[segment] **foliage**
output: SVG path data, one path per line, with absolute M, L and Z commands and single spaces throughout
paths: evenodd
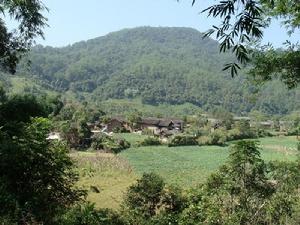
M 147 174 L 143 174 L 142 178 L 138 180 L 136 184 L 132 185 L 128 190 L 124 200 L 122 214 L 128 224 L 157 224 L 161 225 L 166 224 L 176 224 L 179 215 L 185 207 L 186 200 L 183 195 L 181 190 L 177 187 L 171 186 L 167 187 L 161 177 L 153 173 L 149 173 Z
M 256 77 L 263 81 L 270 80 L 274 74 L 278 75 L 279 72 L 281 80 L 291 88 L 295 87 L 300 83 L 299 74 L 299 56 L 300 58 L 299 46 L 292 44 L 288 42 L 288 48 L 283 50 L 277 50 L 265 48 L 261 49 L 257 48 L 253 51 L 249 46 L 253 46 L 254 43 L 258 43 L 263 37 L 263 30 L 268 27 L 272 18 L 279 18 L 283 19 L 284 23 L 289 30 L 288 33 L 290 34 L 300 27 L 299 5 L 297 0 L 287 1 L 289 0 L 277 0 L 273 1 L 265 0 L 256 1 L 234 0 L 224 0 L 210 6 L 201 12 L 207 12 L 208 16 L 220 18 L 222 22 L 219 26 L 214 25 L 204 36 L 208 36 L 215 34 L 220 43 L 220 52 L 232 51 L 235 55 L 238 62 L 244 65 L 253 59 L 254 68 L 251 73 Z M 237 75 L 237 70 L 242 68 L 236 62 L 232 62 L 225 65 L 223 70 L 230 70 L 232 76 Z
M 251 84 L 242 76 L 232 79 L 221 71 L 223 62 L 233 59 L 231 55 L 225 54 L 220 55 L 218 51 L 218 43 L 210 39 L 201 39 L 201 32 L 188 28 L 163 28 L 141 27 L 132 29 L 127 29 L 112 33 L 106 36 L 84 42 L 80 42 L 64 48 L 56 48 L 37 46 L 33 49 L 28 57 L 32 64 L 29 72 L 24 62 L 20 63 L 19 72 L 20 76 L 25 76 L 30 80 L 34 79 L 44 89 L 51 91 L 58 91 L 68 99 L 72 98 L 82 102 L 87 102 L 91 106 L 98 106 L 109 113 L 117 114 L 134 113 L 147 109 L 140 103 L 158 107 L 165 114 L 178 114 L 177 109 L 181 111 L 180 116 L 188 114 L 197 114 L 199 110 L 212 111 L 221 107 L 228 111 L 238 114 L 246 114 L 252 110 L 257 110 L 270 114 L 286 114 L 300 108 L 297 100 L 298 96 L 295 90 L 288 91 L 280 81 L 274 81 L 261 87 L 261 90 Z M 128 89 L 136 90 L 133 98 L 128 98 Z M 149 108 L 147 113 L 156 116 L 156 112 Z M 94 84 L 86 89 L 87 82 Z M 125 104 L 121 99 L 128 99 Z M 176 109 L 171 105 L 179 105 Z
M 86 121 L 82 120 L 78 120 L 80 121 L 73 122 L 67 121 L 63 121 L 62 124 L 60 128 L 62 132 L 62 136 L 63 138 L 71 148 L 76 148 L 78 149 L 83 148 L 81 149 L 87 148 L 91 145 L 91 141 L 90 136 L 91 136 L 91 132 L 88 126 L 87 125 Z
M 213 117 L 214 118 L 220 121 L 220 124 L 228 130 L 232 128 L 231 127 L 233 123 L 233 115 L 229 112 L 228 111 L 223 109 L 224 108 L 219 108 L 215 109 L 212 113 Z
M 202 136 L 197 139 L 199 145 L 220 145 L 220 146 L 224 145 L 227 140 L 226 132 L 223 131 L 219 129 L 211 133 L 207 136 Z
M 119 215 L 115 212 L 111 210 L 105 209 L 97 210 L 92 203 L 86 202 L 88 203 L 77 205 L 72 208 L 66 213 L 64 214 L 59 222 L 59 224 L 68 225 L 124 225 L 125 223 L 121 220 Z
M 99 122 L 105 114 L 100 110 L 93 107 L 89 107 L 71 102 L 64 105 L 59 112 L 53 118 L 55 125 L 55 130 L 61 133 L 62 137 L 68 144 L 72 148 L 81 149 L 85 149 L 91 146 L 91 138 L 92 132 L 90 131 L 94 128 L 88 126 L 88 123 L 99 123 Z
M 133 185 L 129 188 L 124 200 L 124 210 L 128 210 L 128 211 L 134 222 L 137 223 L 134 219 L 136 217 L 140 217 L 143 219 L 148 219 L 156 215 L 157 211 L 159 207 L 161 196 L 163 194 L 164 184 L 165 186 L 163 179 L 157 175 L 153 173 L 143 174 L 142 178 L 137 181 L 137 184 Z
M 160 141 L 157 137 L 153 137 L 149 136 L 143 140 L 138 142 L 138 146 L 151 146 L 160 145 L 161 143 Z
M 68 149 L 61 143 L 50 143 L 46 140 L 50 127 L 50 123 L 47 119 L 41 118 L 37 118 L 25 124 L 20 131 L 12 136 L 8 133 L 1 131 L 0 144 L 1 160 L 0 165 L 1 169 L 0 176 L 1 184 L 0 197 L 1 205 L 6 205 L 6 207 L 2 207 L 0 211 L 0 215 L 9 215 L 16 223 L 35 221 L 50 224 L 54 223 L 55 217 L 83 196 L 84 192 L 73 187 L 79 178 L 73 169 L 73 162 L 68 155 Z
M 115 153 L 119 153 L 121 151 L 126 149 L 130 147 L 130 143 L 128 142 L 124 139 L 111 137 L 105 134 L 97 134 L 93 139 L 91 147 L 96 150 L 103 150 Z
M 253 58 L 253 62 L 254 66 L 249 73 L 253 76 L 256 81 L 262 82 L 271 80 L 275 76 L 279 77 L 289 88 L 296 88 L 300 82 L 300 64 L 299 66 L 300 58 L 300 45 L 289 45 L 287 50 L 276 50 L 271 46 L 264 47 L 260 50 L 255 52 Z
M 140 121 L 141 123 L 142 117 L 141 119 L 141 114 L 137 112 L 133 113 L 132 113 L 128 115 L 127 116 L 127 120 L 132 128 L 138 128 L 139 126 Z
M 211 175 L 205 184 L 191 196 L 189 207 L 184 212 L 181 218 L 181 224 L 193 224 L 197 223 L 214 224 L 282 224 L 286 222 L 287 218 L 291 218 L 294 209 L 294 205 L 300 197 L 296 194 L 299 183 L 299 173 L 297 172 L 298 162 L 283 162 L 271 163 L 269 167 L 260 157 L 260 153 L 256 142 L 250 141 L 239 141 L 232 147 L 228 162 L 215 173 Z
M 40 0 L 20 1 L 6 0 L 0 2 L 0 12 L 3 17 L 8 17 L 16 22 L 18 26 L 16 30 L 10 31 L 1 17 L 0 22 L 0 49 L 1 47 L 0 56 L 0 67 L 5 70 L 15 74 L 16 67 L 21 55 L 25 52 L 29 50 L 33 43 L 33 39 L 38 36 L 43 36 L 42 28 L 46 25 L 46 18 L 41 14 L 46 8 Z
M 168 144 L 169 147 L 181 146 L 192 145 L 196 145 L 198 144 L 196 140 L 196 137 L 195 136 L 187 135 L 177 135 L 172 137 Z
M 120 156 L 125 158 L 132 166 L 135 173 L 142 174 L 152 171 L 162 176 L 168 184 L 177 184 L 186 189 L 197 185 L 204 182 L 210 174 L 218 169 L 218 167 L 225 163 L 229 153 L 229 145 L 234 143 L 228 143 L 228 145 L 220 146 L 180 146 L 171 148 L 165 145 L 141 147 L 133 147 L 120 153 Z M 276 136 L 272 137 L 260 138 L 262 149 L 261 154 L 263 159 L 267 162 L 271 160 L 288 161 L 292 161 L 296 159 L 295 153 L 297 141 L 296 137 L 286 136 Z

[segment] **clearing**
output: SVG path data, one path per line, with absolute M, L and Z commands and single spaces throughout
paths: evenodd
M 188 146 L 172 147 L 162 146 L 136 147 L 135 142 L 141 140 L 146 136 L 142 136 L 135 134 L 118 134 L 130 141 L 133 147 L 116 155 L 106 153 L 86 152 L 72 153 L 72 156 L 79 161 L 80 180 L 79 185 L 89 190 L 88 200 L 95 202 L 97 207 L 106 208 L 118 208 L 122 199 L 122 197 L 127 188 L 144 172 L 154 172 L 162 176 L 167 183 L 180 185 L 182 187 L 187 189 L 193 187 L 202 182 L 214 171 L 225 162 L 229 154 L 229 147 L 209 146 Z M 296 137 L 270 137 L 259 139 L 261 148 L 261 152 L 262 158 L 268 161 L 273 160 L 292 160 L 296 159 L 297 150 L 296 149 L 297 141 Z M 91 186 L 99 188 L 99 194 L 92 190 Z

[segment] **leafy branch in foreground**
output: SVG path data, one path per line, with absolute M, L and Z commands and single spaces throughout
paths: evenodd
M 238 71 L 242 67 L 238 64 L 244 65 L 250 62 L 254 65 L 255 69 L 251 70 L 251 74 L 255 73 L 256 78 L 261 81 L 266 81 L 272 79 L 272 75 L 280 73 L 281 80 L 290 88 L 294 88 L 300 83 L 299 62 L 300 54 L 299 49 L 288 48 L 284 50 L 257 51 L 257 49 L 254 51 L 249 47 L 258 42 L 263 38 L 263 31 L 270 23 L 272 18 L 281 19 L 289 34 L 300 28 L 300 5 L 298 0 L 222 0 L 217 3 L 201 11 L 207 13 L 209 17 L 220 18 L 222 23 L 218 26 L 214 26 L 203 36 L 206 37 L 214 34 L 220 43 L 220 52 L 231 51 L 236 57 L 238 63 L 235 62 L 226 64 L 223 70 L 230 70 L 232 76 L 237 75 Z M 192 5 L 197 1 L 193 0 Z
M 287 50 L 276 50 L 271 46 L 261 48 L 261 50 L 254 52 L 253 56 L 253 68 L 249 71 L 256 81 L 261 82 L 271 80 L 274 74 L 278 77 L 286 84 L 288 88 L 295 88 L 300 82 L 300 45 L 293 45 L 289 42 L 287 43 L 288 47 Z
M 263 14 L 262 10 L 256 1 L 236 0 L 229 0 L 225 1 L 221 1 L 217 4 L 213 5 L 202 11 L 203 12 L 207 12 L 209 16 L 216 18 L 220 18 L 222 20 L 221 25 L 215 26 L 207 32 L 204 36 L 205 37 L 215 34 L 217 39 L 220 43 L 220 52 L 225 52 L 229 50 L 235 55 L 238 62 L 242 64 L 245 64 L 250 61 L 249 55 L 249 51 L 246 47 L 254 40 L 260 40 L 263 36 L 263 28 L 267 25 L 263 19 Z M 226 64 L 223 70 L 230 70 L 232 76 L 237 75 L 237 71 L 242 68 L 236 63 L 230 63 Z
M 33 43 L 33 39 L 38 36 L 43 37 L 43 33 L 42 29 L 46 26 L 46 18 L 40 13 L 47 9 L 44 5 L 40 0 L 22 0 L 18 1 L 14 0 L 2 0 L 0 3 L 0 68 L 11 73 L 15 73 L 17 64 L 23 54 L 29 50 Z M 9 17 L 18 23 L 18 28 L 10 31 L 5 23 L 4 18 Z

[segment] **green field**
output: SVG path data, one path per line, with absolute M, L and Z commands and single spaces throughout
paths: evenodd
M 81 176 L 80 184 L 87 188 L 91 185 L 99 187 L 101 193 L 89 193 L 89 200 L 95 202 L 98 207 L 108 207 L 117 208 L 127 187 L 133 183 L 135 179 L 145 172 L 155 172 L 162 176 L 168 184 L 176 184 L 187 189 L 205 181 L 208 175 L 214 171 L 227 160 L 229 153 L 229 147 L 209 146 L 204 146 L 200 147 L 196 146 L 172 147 L 162 146 L 150 146 L 148 147 L 133 147 L 124 151 L 117 155 L 110 154 L 86 153 L 77 154 L 76 157 L 81 160 L 80 168 Z M 260 138 L 261 154 L 266 161 L 275 160 L 295 160 L 297 152 L 296 148 L 297 142 L 296 137 L 273 137 L 269 138 Z M 133 134 L 122 134 L 121 136 L 127 139 L 132 145 L 145 137 Z
M 126 151 L 123 151 L 120 155 L 128 160 L 133 167 L 135 172 L 139 174 L 152 171 L 157 173 L 166 179 L 167 182 L 177 184 L 186 187 L 190 187 L 195 185 L 204 181 L 207 176 L 225 162 L 229 154 L 229 147 L 209 146 L 187 146 L 171 148 L 166 146 L 159 146 L 153 147 L 148 147 L 132 148 Z M 260 143 L 262 149 L 261 152 L 263 159 L 268 160 L 291 160 L 295 159 L 296 152 L 296 144 L 297 142 L 295 137 L 277 137 L 275 138 L 261 138 Z

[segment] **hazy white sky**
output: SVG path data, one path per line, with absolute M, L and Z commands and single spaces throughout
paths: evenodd
M 178 2 L 175 0 L 84 0 L 44 0 L 45 5 L 49 8 L 49 12 L 44 14 L 48 19 L 49 27 L 45 29 L 45 40 L 40 39 L 36 42 L 43 45 L 58 46 L 64 46 L 76 42 L 102 36 L 110 32 L 119 30 L 125 28 L 130 28 L 140 26 L 147 26 L 192 27 L 202 32 L 206 31 L 214 24 L 219 22 L 211 18 L 207 18 L 205 14 L 198 13 L 213 2 L 212 0 L 198 0 L 196 4 L 192 7 L 191 0 L 182 0 Z M 284 29 L 280 27 L 279 23 L 277 23 L 265 32 L 265 42 L 269 41 L 278 46 L 288 38 Z M 300 39 L 300 33 L 299 31 L 292 36 L 292 41 L 296 41 Z

